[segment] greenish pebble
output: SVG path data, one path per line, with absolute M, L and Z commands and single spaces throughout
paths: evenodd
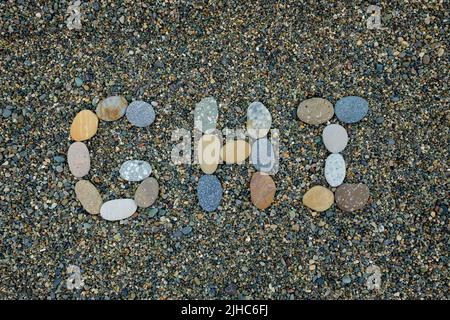
M 77 77 L 75 79 L 75 83 L 77 87 L 81 87 L 83 84 L 83 80 L 81 78 Z
M 148 210 L 148 214 L 150 218 L 152 218 L 156 216 L 158 212 L 158 208 L 151 208 Z

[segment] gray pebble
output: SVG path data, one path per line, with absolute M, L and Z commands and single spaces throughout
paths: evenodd
M 140 127 L 144 127 L 148 126 L 154 122 L 155 118 L 155 112 L 151 104 L 147 103 L 143 101 L 135 101 L 128 105 L 126 112 L 126 116 L 129 122 L 135 126 Z
M 199 203 L 203 210 L 210 212 L 216 210 L 220 203 L 222 198 L 223 191 L 220 182 L 216 176 L 212 175 L 203 175 L 200 179 L 197 188 L 197 194 Z
M 359 121 L 364 118 L 367 113 L 369 108 L 367 100 L 360 97 L 354 96 L 348 96 L 338 100 L 335 106 L 335 114 L 339 120 L 345 123 L 355 123 Z

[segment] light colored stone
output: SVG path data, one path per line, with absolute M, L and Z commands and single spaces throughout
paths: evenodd
M 263 210 L 269 207 L 273 202 L 276 191 L 276 187 L 274 182 L 270 175 L 264 174 L 266 173 L 256 172 L 252 177 L 250 184 L 251 200 L 252 202 L 258 209 Z
M 359 210 L 363 208 L 366 204 L 368 200 L 370 195 L 369 188 L 364 184 L 361 183 L 357 184 L 343 184 L 337 188 L 336 193 L 336 203 L 338 207 L 342 210 L 346 212 L 350 212 Z
M 88 174 L 90 169 L 90 158 L 89 151 L 87 147 L 84 143 L 80 142 L 73 142 L 68 149 L 67 158 L 69 169 L 75 177 L 80 178 Z
M 206 97 L 196 104 L 194 112 L 194 127 L 202 132 L 207 132 L 207 131 L 215 129 L 218 117 L 218 106 L 216 100 L 212 97 Z
M 348 141 L 348 136 L 347 132 L 345 128 L 338 124 L 330 124 L 324 128 L 322 135 L 322 139 L 324 144 L 328 151 L 332 153 L 339 153 L 344 150 L 347 145 Z
M 271 115 L 267 108 L 260 102 L 254 102 L 249 105 L 247 112 L 247 131 L 248 135 L 255 139 L 258 139 L 266 136 L 269 131 L 271 127 L 272 119 Z
M 308 190 L 303 197 L 303 204 L 313 210 L 317 212 L 322 212 L 330 208 L 334 201 L 334 197 L 333 192 L 324 187 L 320 186 L 315 186 Z
M 221 143 L 219 138 L 215 135 L 209 134 L 205 134 L 199 139 L 198 144 L 198 158 L 201 170 L 206 174 L 210 174 L 214 173 L 217 168 L 220 161 Z
M 328 100 L 321 98 L 311 98 L 301 102 L 298 107 L 297 111 L 297 115 L 301 121 L 313 125 L 318 125 L 326 122 L 333 117 L 334 113 L 333 105 Z
M 116 221 L 125 219 L 131 217 L 135 213 L 137 209 L 137 205 L 133 199 L 117 199 L 105 202 L 101 207 L 100 212 L 101 217 L 106 220 L 111 221 Z
M 249 157 L 251 152 L 251 148 L 249 144 L 244 140 L 228 140 L 221 150 L 221 157 L 224 162 L 228 164 L 241 163 L 245 161 Z
M 150 165 L 148 162 L 140 160 L 128 160 L 121 165 L 120 172 L 120 176 L 124 179 L 128 181 L 141 181 L 150 176 L 152 170 Z
M 96 111 L 98 118 L 104 121 L 114 121 L 119 119 L 125 114 L 128 104 L 127 100 L 121 96 L 112 96 L 107 98 L 100 101 L 97 106 Z
M 96 115 L 92 111 L 88 110 L 82 110 L 74 118 L 70 128 L 70 135 L 72 140 L 79 141 L 84 141 L 89 139 L 95 135 L 97 131 L 98 127 L 98 119 Z
M 346 172 L 346 166 L 344 158 L 339 154 L 330 154 L 327 158 L 325 164 L 325 177 L 327 181 L 331 187 L 336 187 L 342 184 L 345 178 Z
M 100 213 L 100 209 L 103 203 L 102 197 L 96 187 L 90 182 L 86 180 L 81 180 L 76 183 L 75 188 L 75 193 L 77 198 L 80 202 L 84 210 L 91 214 L 95 215 Z
M 251 161 L 254 167 L 259 171 L 268 173 L 272 173 L 275 167 L 276 163 L 275 151 L 270 141 L 266 138 L 262 138 L 257 140 L 252 144 L 251 155 Z
M 133 101 L 126 109 L 126 116 L 129 122 L 133 125 L 139 127 L 146 127 L 153 123 L 155 119 L 155 112 L 151 104 L 143 101 Z
M 142 181 L 136 190 L 134 199 L 138 207 L 142 208 L 146 208 L 151 206 L 156 200 L 158 196 L 159 192 L 159 185 L 156 179 L 151 177 Z

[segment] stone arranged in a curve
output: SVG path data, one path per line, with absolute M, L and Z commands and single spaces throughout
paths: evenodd
M 364 184 L 361 183 L 357 184 L 343 184 L 337 188 L 335 193 L 336 201 L 337 206 L 342 210 L 346 212 L 350 212 L 358 210 L 363 208 L 366 204 L 368 200 L 370 195 L 369 188 Z
M 266 173 L 256 172 L 252 177 L 250 182 L 251 200 L 254 205 L 259 209 L 263 210 L 269 207 L 273 202 L 276 191 L 276 187 L 274 182 L 270 175 L 264 174 Z
M 220 204 L 222 198 L 223 190 L 220 182 L 216 176 L 212 175 L 203 175 L 199 180 L 197 188 L 197 195 L 201 208 L 206 211 L 209 212 L 216 210 Z
M 159 192 L 159 185 L 156 179 L 152 177 L 149 177 L 141 182 L 137 189 L 135 193 L 134 199 L 138 207 L 143 208 L 147 208 L 151 206 L 156 200 L 158 196 Z
M 276 160 L 275 153 L 272 143 L 266 138 L 262 138 L 257 140 L 252 144 L 251 153 L 251 161 L 256 170 L 269 173 L 273 171 L 276 164 Z
M 67 160 L 69 167 L 70 172 L 76 177 L 80 178 L 88 174 L 90 169 L 90 158 L 89 151 L 87 147 L 84 143 L 80 142 L 75 142 L 70 145 L 67 154 Z
M 333 192 L 322 186 L 315 186 L 308 190 L 304 195 L 302 200 L 304 205 L 317 212 L 322 212 L 330 208 L 334 201 L 334 196 Z
M 272 122 L 272 117 L 268 109 L 260 102 L 254 102 L 249 105 L 247 112 L 247 131 L 248 135 L 255 139 L 258 139 L 266 136 L 270 129 Z
M 249 144 L 244 140 L 228 140 L 222 148 L 220 154 L 223 161 L 228 164 L 242 163 L 249 157 L 251 152 L 251 148 Z
M 369 110 L 368 101 L 363 98 L 356 96 L 348 96 L 340 99 L 336 102 L 335 109 L 335 113 L 338 119 L 342 122 L 352 124 L 350 123 L 355 123 L 363 119 Z
M 146 127 L 153 123 L 155 119 L 155 112 L 151 104 L 143 101 L 132 101 L 126 109 L 126 116 L 129 122 L 133 125 L 139 127 Z
M 199 103 L 196 104 L 194 112 L 194 127 L 202 132 L 207 132 L 207 131 L 215 129 L 218 117 L 218 106 L 216 100 L 212 97 L 207 97 L 202 99 Z
M 86 180 L 81 180 L 76 183 L 75 188 L 75 193 L 77 198 L 80 202 L 84 210 L 91 214 L 96 215 L 100 213 L 100 210 L 103 203 L 102 197 L 96 187 L 90 182 Z
M 348 141 L 348 136 L 347 132 L 345 128 L 338 124 L 330 124 L 324 128 L 322 135 L 322 139 L 324 144 L 328 151 L 332 153 L 339 153 L 344 150 L 347 145 Z
M 125 219 L 131 217 L 135 213 L 137 209 L 137 205 L 133 199 L 116 199 L 105 202 L 100 209 L 100 214 L 103 219 L 110 221 L 116 221 Z
M 316 97 L 305 100 L 300 103 L 297 110 L 297 115 L 300 120 L 308 124 L 314 125 L 318 125 L 326 122 L 333 117 L 334 113 L 333 105 L 328 100 L 321 98 Z
M 121 96 L 112 96 L 102 100 L 97 104 L 96 113 L 99 118 L 104 121 L 114 121 L 120 119 L 125 114 L 128 104 L 127 100 Z
M 201 170 L 206 174 L 210 174 L 214 173 L 217 168 L 220 161 L 221 145 L 220 139 L 216 135 L 210 134 L 205 134 L 199 139 L 198 144 L 197 153 L 198 151 L 198 158 Z
M 150 176 L 152 170 L 150 165 L 148 162 L 141 160 L 128 160 L 121 165 L 120 172 L 120 176 L 125 180 L 134 182 L 141 181 Z
M 345 178 L 346 172 L 346 166 L 345 161 L 341 154 L 333 153 L 328 156 L 325 163 L 325 177 L 327 181 L 331 187 L 336 187 L 342 184 Z
M 89 139 L 95 135 L 97 131 L 98 125 L 98 119 L 96 115 L 92 111 L 88 110 L 81 110 L 75 117 L 72 122 L 70 129 L 70 136 L 72 140 L 79 141 L 84 141 Z

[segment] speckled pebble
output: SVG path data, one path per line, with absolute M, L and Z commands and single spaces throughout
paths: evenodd
M 199 180 L 197 188 L 197 194 L 199 203 L 203 210 L 210 212 L 216 210 L 220 204 L 222 197 L 223 190 L 220 182 L 216 176 L 212 175 L 203 175 Z
M 140 160 L 128 160 L 121 165 L 120 172 L 120 176 L 124 179 L 128 181 L 142 181 L 150 175 L 152 171 L 150 164 L 148 162 Z
M 260 102 L 254 102 L 249 105 L 247 112 L 247 131 L 248 135 L 255 139 L 261 138 L 267 135 L 271 127 L 272 121 L 272 117 L 268 109 Z
M 155 119 L 155 112 L 151 104 L 143 101 L 134 101 L 126 108 L 126 116 L 129 122 L 133 125 L 139 127 L 146 127 L 153 123 Z
M 330 154 L 327 158 L 325 164 L 325 177 L 327 181 L 331 187 L 336 187 L 342 184 L 345 178 L 346 172 L 346 166 L 345 161 L 342 155 L 338 154 Z
M 206 132 L 210 130 L 215 129 L 218 117 L 218 106 L 216 100 L 212 97 L 207 97 L 202 99 L 199 103 L 196 104 L 194 112 L 194 127 L 202 132 Z
M 370 195 L 369 188 L 364 184 L 360 183 L 358 184 L 343 184 L 337 188 L 335 193 L 336 203 L 339 208 L 344 211 L 350 212 L 362 209 L 366 205 Z

